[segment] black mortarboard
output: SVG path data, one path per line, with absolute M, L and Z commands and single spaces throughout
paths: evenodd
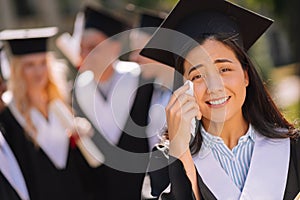
M 90 6 L 86 6 L 84 11 L 85 15 L 85 29 L 92 28 L 94 28 L 102 32 L 109 37 L 110 37 L 123 31 L 127 28 L 127 26 L 125 22 L 115 16 L 114 16 L 103 10 L 98 9 Z
M 156 31 L 151 39 L 141 52 L 140 54 L 168 65 L 174 67 L 176 59 L 176 54 L 180 55 L 179 49 L 192 39 L 194 39 L 203 34 L 217 34 L 221 33 L 230 36 L 238 35 L 237 39 L 240 46 L 247 50 L 252 46 L 255 42 L 268 28 L 273 22 L 272 20 L 246 9 L 239 6 L 223 0 L 180 0 L 157 31 Z
M 142 28 L 138 30 L 140 30 L 152 35 L 155 31 L 161 24 L 167 15 L 168 14 L 162 11 L 153 10 L 146 8 L 137 6 L 133 4 L 129 4 L 126 6 L 126 10 L 136 14 L 139 16 L 138 21 L 136 25 L 136 28 Z
M 139 26 L 140 28 L 151 27 L 155 27 L 155 28 L 160 26 L 164 19 L 164 18 L 158 15 L 156 15 L 144 12 L 140 14 L 140 21 Z M 155 32 L 156 29 L 141 29 L 151 35 Z
M 0 40 L 7 41 L 9 44 L 11 51 L 12 55 L 22 55 L 34 53 L 45 52 L 47 51 L 47 39 L 52 36 L 54 36 L 57 32 L 58 31 L 57 27 L 47 27 L 45 28 L 24 29 L 6 30 L 0 32 Z

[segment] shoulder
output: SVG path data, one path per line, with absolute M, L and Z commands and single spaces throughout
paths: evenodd
M 290 154 L 290 158 L 291 162 L 295 164 L 296 171 L 299 173 L 300 173 L 300 139 L 298 138 L 296 139 L 291 139 L 291 146 L 290 150 L 291 150 Z
M 21 125 L 18 122 L 8 107 L 7 106 L 0 114 L 0 127 L 6 131 L 13 132 L 20 132 L 20 129 L 22 129 Z
M 1 110 L 0 117 L 0 122 L 4 122 L 10 120 L 12 120 L 10 119 L 14 117 L 13 116 L 9 108 L 7 106 L 2 112 Z
M 19 144 L 20 142 L 20 138 L 19 136 L 23 135 L 24 131 L 24 130 L 21 126 L 16 120 L 14 116 L 11 112 L 9 108 L 4 108 L 6 109 L 2 111 L 0 115 L 0 129 L 1 131 L 5 136 L 7 140 L 10 145 L 13 143 Z M 15 137 L 18 137 L 18 140 L 15 139 Z
M 117 61 L 114 66 L 114 68 L 117 72 L 122 74 L 123 73 L 128 73 L 128 72 L 132 73 L 137 74 L 139 75 L 141 70 L 140 67 L 141 66 L 137 63 L 128 61 Z
M 299 137 L 295 139 L 290 139 L 291 147 L 291 153 L 296 155 L 298 157 L 296 158 L 300 160 L 300 139 Z

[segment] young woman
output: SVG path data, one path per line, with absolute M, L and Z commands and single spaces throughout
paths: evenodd
M 29 194 L 30 200 L 51 199 L 83 199 L 90 198 L 85 193 L 76 169 L 75 165 L 73 165 L 74 159 L 82 159 L 82 156 L 76 148 L 71 148 L 68 132 L 73 132 L 68 120 L 72 115 L 70 110 L 67 105 L 61 89 L 63 82 L 58 82 L 52 74 L 52 68 L 54 63 L 46 49 L 46 44 L 47 38 L 51 36 L 56 32 L 56 28 L 43 28 L 39 29 L 19 30 L 5 31 L 1 32 L 0 36 L 2 40 L 7 40 L 11 50 L 12 55 L 11 60 L 11 75 L 9 81 L 9 90 L 12 94 L 12 99 L 8 106 L 0 115 L 0 123 L 3 134 L 15 155 L 16 159 L 20 166 Z
M 170 100 L 166 109 L 169 143 L 169 178 L 171 185 L 171 193 L 162 195 L 161 199 L 294 199 L 299 191 L 300 156 L 299 131 L 284 118 L 272 100 L 249 57 L 246 52 L 272 22 L 268 19 L 225 1 L 219 0 L 206 1 L 188 0 L 180 1 L 163 24 L 143 50 L 142 54 L 174 67 L 182 76 L 180 81 L 187 80 L 193 82 L 193 88 L 194 95 L 187 94 L 190 86 L 186 84 L 176 90 Z M 191 137 L 191 122 L 195 117 L 199 123 L 195 136 Z M 166 28 L 177 31 L 165 31 L 161 28 Z M 167 38 L 172 38 L 167 42 L 160 41 Z M 153 187 L 158 192 L 164 188 L 157 188 Z

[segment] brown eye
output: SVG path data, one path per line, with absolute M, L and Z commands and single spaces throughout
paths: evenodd
M 25 69 L 29 69 L 34 68 L 34 63 L 30 62 L 28 62 L 24 64 L 23 67 Z
M 193 76 L 191 80 L 192 81 L 199 79 L 203 77 L 200 73 L 199 75 Z
M 220 73 L 222 73 L 226 72 L 231 71 L 228 67 L 225 67 L 220 69 Z

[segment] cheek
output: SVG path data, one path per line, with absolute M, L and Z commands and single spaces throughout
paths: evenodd
M 230 78 L 227 80 L 225 81 L 229 84 L 227 85 L 231 85 L 234 88 L 236 88 L 236 90 L 241 90 L 241 91 L 245 89 L 247 85 L 246 80 L 240 76 L 239 78 L 233 78 L 235 77 Z
M 194 83 L 194 95 L 199 106 L 201 106 L 201 103 L 202 105 L 204 101 L 203 101 L 206 89 L 207 88 L 205 84 L 203 83 L 200 84 Z
M 48 73 L 48 69 L 47 65 L 43 65 L 42 69 L 41 70 L 43 75 L 47 75 Z
M 228 88 L 234 95 L 237 101 L 238 101 L 237 104 L 243 104 L 246 96 L 246 88 L 247 84 L 245 83 L 245 79 L 239 78 L 241 79 L 231 79 L 229 85 L 228 83 Z
M 23 73 L 22 73 L 24 77 L 24 79 L 28 81 L 32 78 L 34 74 L 34 70 L 30 67 L 31 68 L 26 67 L 28 68 L 24 68 Z

